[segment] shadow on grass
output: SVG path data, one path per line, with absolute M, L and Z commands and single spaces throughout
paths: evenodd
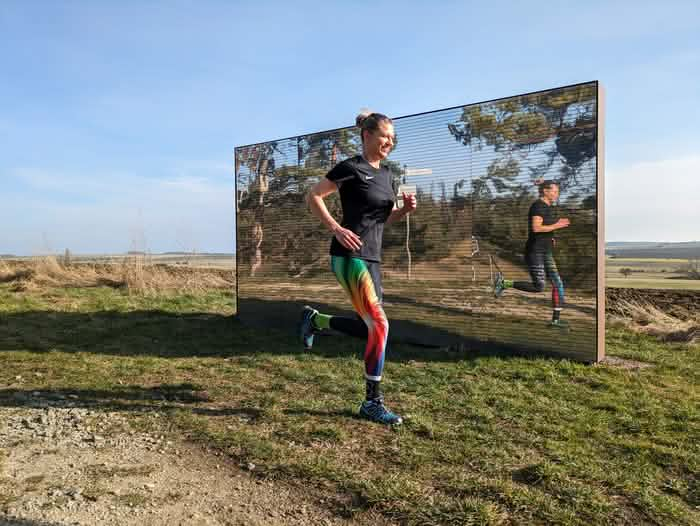
M 207 392 L 192 384 L 164 384 L 152 387 L 130 386 L 107 390 L 89 389 L 70 389 L 26 390 L 13 388 L 0 390 L 0 407 L 34 407 L 38 408 L 55 407 L 73 408 L 77 407 L 96 410 L 113 411 L 151 412 L 156 411 L 164 412 L 184 409 L 193 414 L 205 416 L 239 416 L 253 422 L 262 416 L 262 410 L 251 407 L 236 408 L 222 407 L 207 407 L 203 405 L 212 402 Z
M 237 317 L 206 313 L 176 313 L 161 311 L 101 311 L 84 313 L 48 311 L 31 311 L 0 316 L 0 351 L 61 352 L 79 352 L 123 356 L 147 356 L 167 358 L 255 355 L 260 352 L 275 354 L 302 354 L 303 350 L 297 338 L 296 324 L 302 305 L 297 301 L 246 299 L 239 304 L 241 314 Z M 416 359 L 424 361 L 454 361 L 486 356 L 544 356 L 567 357 L 586 361 L 586 355 L 562 352 L 556 349 L 536 348 L 493 341 L 484 341 L 432 326 L 423 321 L 390 320 L 390 339 L 389 360 L 404 361 Z M 365 350 L 362 342 L 329 331 L 317 336 L 312 354 L 324 357 L 336 357 L 340 355 L 359 355 Z M 331 305 L 315 304 L 320 310 L 333 314 L 350 314 Z

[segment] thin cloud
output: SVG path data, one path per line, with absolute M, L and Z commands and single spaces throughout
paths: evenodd
M 612 241 L 673 241 L 678 242 L 700 240 L 700 208 L 697 203 L 700 192 L 700 156 L 694 155 L 679 158 L 635 163 L 622 167 L 609 169 L 606 174 L 606 239 Z
M 13 172 L 14 177 L 21 180 L 31 187 L 31 192 L 10 187 L 4 194 L 8 203 L 0 210 L 0 222 L 13 225 L 13 231 L 22 233 L 21 237 L 4 233 L 0 238 L 0 253 L 30 254 L 68 248 L 77 253 L 117 253 L 133 249 L 135 244 L 156 252 L 179 250 L 186 246 L 200 251 L 233 252 L 234 245 L 233 177 L 223 177 L 184 175 L 161 178 L 140 177 L 135 174 L 114 174 L 98 177 L 86 173 L 69 175 L 52 173 L 48 170 L 25 168 Z M 217 163 L 206 161 L 188 161 L 183 163 L 183 173 L 198 167 L 208 166 L 210 171 L 217 172 Z

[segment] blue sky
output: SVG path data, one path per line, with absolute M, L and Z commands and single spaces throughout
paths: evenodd
M 251 2 L 40 2 L 8 0 L 0 3 L 0 179 L 2 186 L 0 253 L 35 254 L 69 248 L 75 252 L 120 252 L 131 249 L 233 251 L 233 146 L 349 125 L 360 108 L 369 107 L 393 117 L 598 79 L 606 87 L 606 231 L 608 240 L 700 240 L 700 2 L 491 2 L 441 1 Z

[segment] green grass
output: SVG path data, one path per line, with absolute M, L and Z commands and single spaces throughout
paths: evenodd
M 98 410 L 123 410 L 136 426 L 205 443 L 244 465 L 254 463 L 256 476 L 297 481 L 327 491 L 342 514 L 370 508 L 406 524 L 700 524 L 700 393 L 700 348 L 668 345 L 621 330 L 608 331 L 607 354 L 652 365 L 646 368 L 630 370 L 603 365 L 591 366 L 565 360 L 451 352 L 393 345 L 387 357 L 384 386 L 389 406 L 407 416 L 407 424 L 395 431 L 354 417 L 363 393 L 360 341 L 340 338 L 322 338 L 312 353 L 302 353 L 289 333 L 248 329 L 232 319 L 232 297 L 220 290 L 198 296 L 139 297 L 104 288 L 53 290 L 16 294 L 0 284 L 0 349 L 2 353 L 0 404 L 21 407 L 35 390 L 47 397 L 78 395 L 77 403 Z

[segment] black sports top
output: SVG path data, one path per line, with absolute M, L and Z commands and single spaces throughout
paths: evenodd
M 539 199 L 532 204 L 529 210 L 528 217 L 528 238 L 525 251 L 529 252 L 533 250 L 541 251 L 546 250 L 551 250 L 554 231 L 534 233 L 532 229 L 532 220 L 533 216 L 539 216 L 543 218 L 542 226 L 548 226 L 557 222 L 559 218 L 554 206 L 548 205 L 543 200 Z
M 344 247 L 334 237 L 331 243 L 330 254 L 336 256 L 347 256 L 356 257 L 369 261 L 380 262 L 384 224 L 391 213 L 394 203 L 394 190 L 392 186 L 391 172 L 386 167 L 374 168 L 360 155 L 339 162 L 325 177 L 338 184 L 343 214 L 341 226 L 352 231 L 360 237 L 362 245 L 359 251 L 353 251 Z

